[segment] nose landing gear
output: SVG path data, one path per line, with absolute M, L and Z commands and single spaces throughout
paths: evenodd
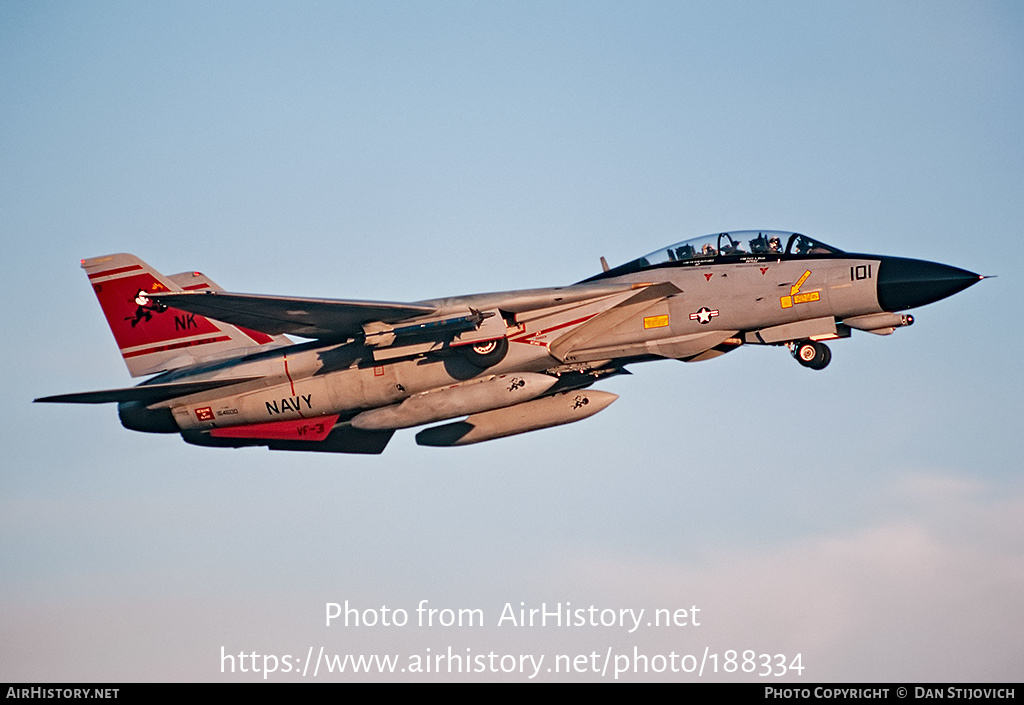
M 827 346 L 820 342 L 809 340 L 804 340 L 791 344 L 791 351 L 796 360 L 802 365 L 811 369 L 820 370 L 825 368 L 829 363 L 831 359 L 831 351 Z

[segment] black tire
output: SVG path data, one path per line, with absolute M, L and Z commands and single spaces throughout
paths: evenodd
M 823 358 L 819 365 L 819 366 L 812 368 L 817 370 L 823 369 L 830 363 L 832 356 L 830 348 L 823 344 L 820 344 L 824 354 Z
M 825 344 L 810 340 L 797 343 L 793 351 L 794 356 L 800 364 L 811 369 L 820 370 L 825 368 L 829 363 L 831 359 L 831 351 Z
M 504 337 L 474 344 L 462 346 L 460 351 L 468 362 L 482 369 L 490 367 L 501 361 L 508 352 L 508 340 Z

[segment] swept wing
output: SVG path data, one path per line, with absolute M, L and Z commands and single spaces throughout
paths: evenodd
M 156 303 L 272 335 L 283 333 L 318 339 L 336 339 L 364 335 L 366 324 L 391 324 L 416 319 L 461 315 L 474 309 L 500 309 L 514 313 L 581 302 L 647 287 L 650 283 L 636 284 L 609 284 L 599 283 L 453 297 L 414 303 L 309 298 L 235 293 L 218 291 L 150 292 L 149 297 Z
M 311 338 L 341 338 L 360 334 L 364 323 L 379 321 L 391 323 L 435 313 L 435 306 L 387 302 L 289 297 L 204 291 L 200 292 L 182 292 L 150 295 L 157 303 L 269 334 L 291 334 Z

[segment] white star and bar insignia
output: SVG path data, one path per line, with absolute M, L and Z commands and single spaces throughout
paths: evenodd
M 702 307 L 696 312 L 689 314 L 689 319 L 698 321 L 701 324 L 706 324 L 710 322 L 712 318 L 719 315 L 719 311 L 710 309 L 706 307 Z

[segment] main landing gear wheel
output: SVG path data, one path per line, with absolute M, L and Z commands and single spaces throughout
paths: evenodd
M 801 365 L 812 369 L 819 370 L 824 369 L 829 363 L 831 359 L 831 352 L 829 348 L 822 343 L 811 340 L 798 342 L 793 349 L 793 355 Z
M 505 337 L 460 347 L 461 351 L 466 360 L 472 364 L 483 369 L 495 365 L 504 358 L 508 350 L 508 341 Z

